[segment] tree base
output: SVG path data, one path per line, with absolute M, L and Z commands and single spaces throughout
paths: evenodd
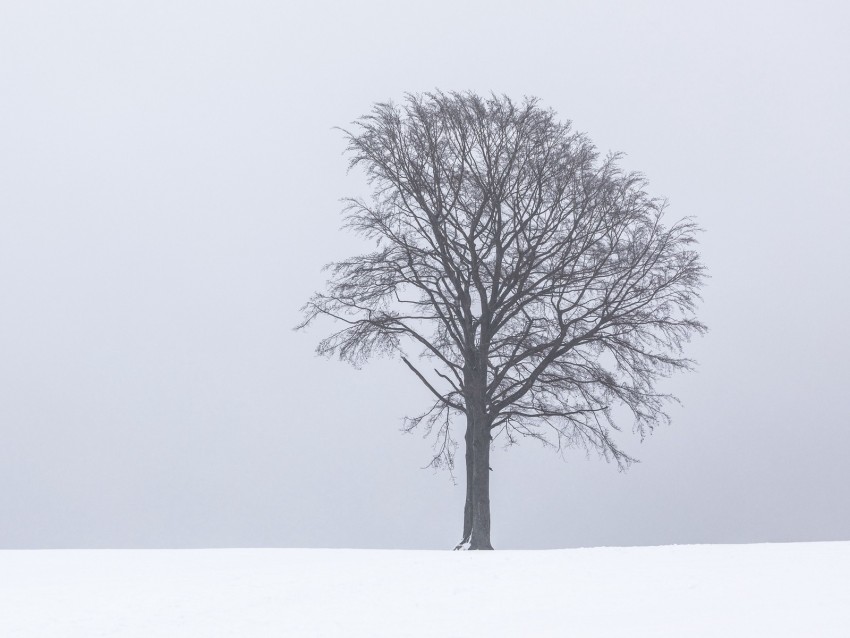
M 490 543 L 482 543 L 481 540 L 473 542 L 470 536 L 467 536 L 453 548 L 453 551 L 469 551 L 488 550 L 493 551 L 494 549 Z

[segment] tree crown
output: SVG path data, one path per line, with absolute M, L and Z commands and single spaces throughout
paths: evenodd
M 649 195 L 643 175 L 621 170 L 616 153 L 602 157 L 588 139 L 531 98 L 518 103 L 504 96 L 440 92 L 408 96 L 402 104 L 380 103 L 345 131 L 351 167 L 363 168 L 374 190 L 370 200 L 346 199 L 344 226 L 375 242 L 375 250 L 331 264 L 326 292 L 316 293 L 304 307 L 304 327 L 323 314 L 341 322 L 341 327 L 320 342 L 316 351 L 360 365 L 375 353 L 397 353 L 430 392 L 434 402 L 425 412 L 406 421 L 409 430 L 421 424 L 438 432 L 435 465 L 452 461 L 451 414 L 469 413 L 471 401 L 480 399 L 492 436 L 504 434 L 510 443 L 525 435 L 559 447 L 578 445 L 594 449 L 623 466 L 634 460 L 618 447 L 611 435 L 615 405 L 628 406 L 641 437 L 666 416 L 665 406 L 672 396 L 656 391 L 657 380 L 694 363 L 681 355 L 684 342 L 707 329 L 694 314 L 705 272 L 695 248 L 697 224 L 689 217 L 667 226 L 662 221 L 667 202 Z M 419 358 L 409 357 L 403 348 L 414 343 L 421 350 Z M 433 375 L 422 365 L 430 359 Z

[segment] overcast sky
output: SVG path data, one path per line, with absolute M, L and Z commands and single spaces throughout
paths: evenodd
M 366 192 L 359 175 L 346 173 L 342 135 L 333 129 L 367 112 L 373 102 L 437 88 L 538 96 L 604 150 L 624 151 L 626 167 L 646 173 L 652 193 L 670 198 L 669 218 L 695 215 L 705 230 L 701 250 L 711 275 L 699 315 L 711 329 L 687 351 L 701 363 L 698 372 L 676 377 L 663 386 L 683 399 L 672 422 L 641 443 L 625 425 L 619 442 L 643 462 L 625 473 L 579 450 L 560 456 L 531 442 L 493 456 L 492 484 L 493 545 L 500 548 L 850 539 L 850 336 L 850 198 L 850 11 L 846 2 L 289 2 L 30 2 L 11 0 L 0 6 L 0 547 L 128 547 L 287 546 L 449 548 L 460 539 L 464 490 L 446 474 L 420 469 L 430 460 L 430 440 L 400 433 L 401 418 L 427 404 L 428 394 L 399 361 L 381 360 L 358 370 L 312 353 L 323 327 L 293 333 L 303 301 L 324 282 L 321 265 L 365 248 L 339 230 L 340 197 Z

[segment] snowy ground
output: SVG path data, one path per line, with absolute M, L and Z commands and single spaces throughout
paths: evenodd
M 850 541 L 794 544 L 712 545 L 525 551 L 465 552 L 277 549 L 0 551 L 0 636 L 7 638 L 39 637 L 88 638 L 107 636 L 156 638 L 162 636 L 259 638 L 300 636 L 387 637 L 607 636 L 850 637 Z

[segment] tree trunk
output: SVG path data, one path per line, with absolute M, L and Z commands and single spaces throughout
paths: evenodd
M 467 425 L 465 437 L 466 487 L 466 495 L 464 513 L 463 533 L 461 545 L 469 542 L 472 530 L 473 516 L 473 443 L 473 423 L 471 414 L 467 414 Z
M 469 550 L 492 550 L 490 535 L 491 522 L 490 517 L 489 475 L 490 471 L 489 461 L 490 457 L 490 440 L 489 422 L 485 417 L 474 423 L 473 436 L 472 501 L 472 527 Z
M 471 537 L 473 524 L 473 417 L 471 412 L 467 412 L 467 424 L 465 436 L 465 459 L 466 481 L 466 494 L 464 510 L 463 530 L 462 539 L 455 547 L 456 550 L 462 549 L 468 546 Z
M 472 459 L 472 476 L 471 489 L 472 511 L 472 525 L 469 550 L 493 550 L 490 539 L 490 499 L 489 495 L 490 453 L 490 421 L 487 414 L 485 400 L 486 378 L 486 365 L 478 357 L 473 368 L 472 385 L 468 404 L 471 417 Z
M 467 410 L 466 451 L 465 455 L 467 480 L 463 539 L 457 547 L 459 549 L 467 544 L 470 550 L 493 550 L 490 539 L 490 501 L 489 494 L 490 450 L 490 419 L 487 413 L 485 395 L 486 391 L 487 371 L 486 361 L 482 357 L 480 351 L 476 348 L 470 353 L 464 373 L 466 390 L 465 399 Z

